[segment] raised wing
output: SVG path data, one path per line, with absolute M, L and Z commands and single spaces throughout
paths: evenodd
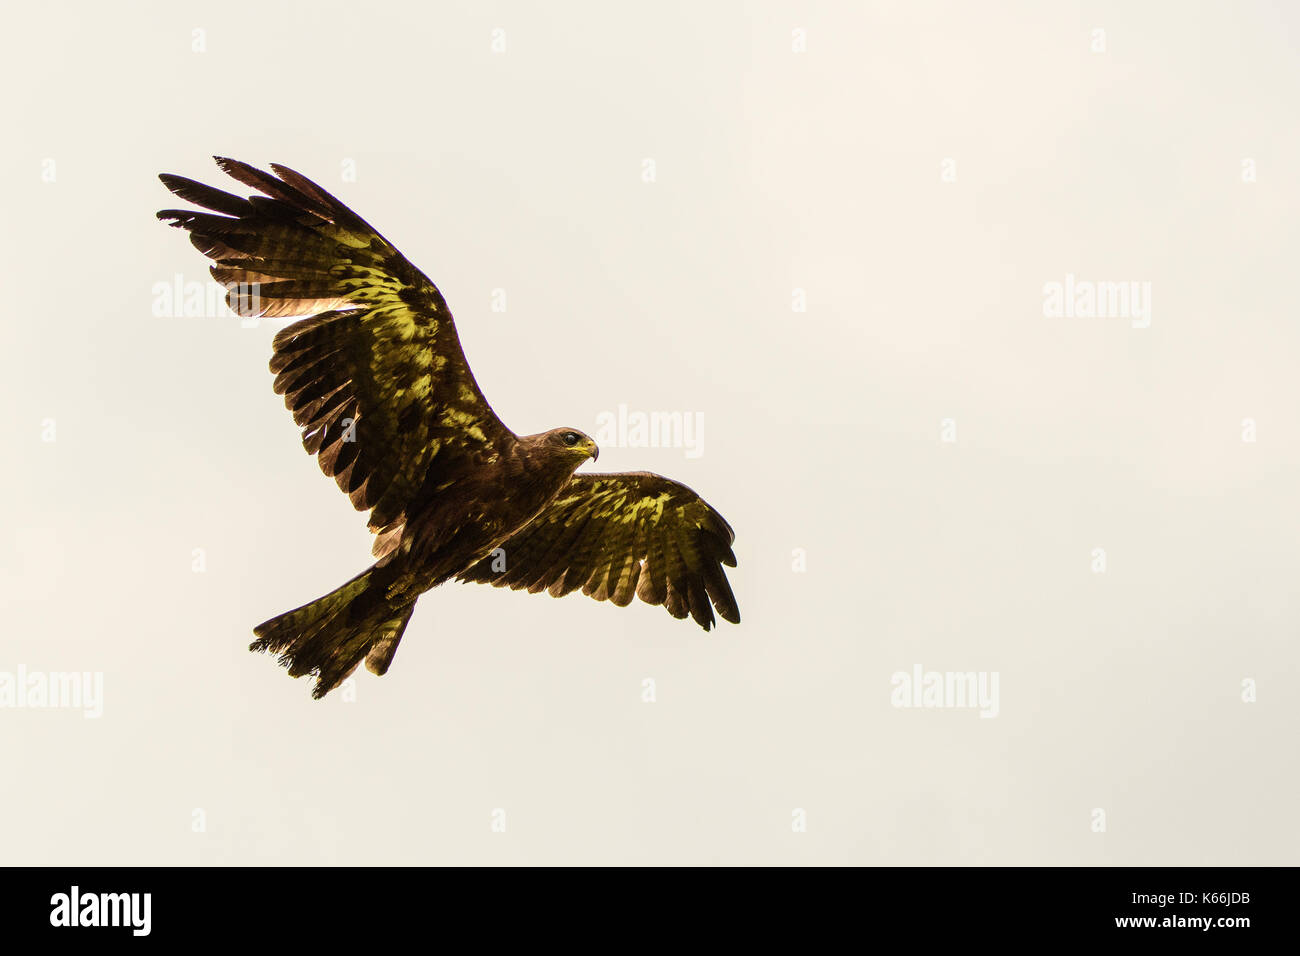
M 460 575 L 458 579 L 562 596 L 580 588 L 586 595 L 624 607 L 635 595 L 648 604 L 665 606 L 676 619 L 690 616 L 707 631 L 714 623 L 713 608 L 724 620 L 739 624 L 739 610 L 722 566 L 737 565 L 731 546 L 735 535 L 725 520 L 690 488 L 647 471 L 633 473 L 576 475 L 550 506 L 503 545 L 504 556 L 486 558 Z
M 189 232 L 196 249 L 213 259 L 212 276 L 228 288 L 227 301 L 233 311 L 244 315 L 307 316 L 275 335 L 270 370 L 276 374 L 274 385 L 302 429 L 303 446 L 360 510 L 371 510 L 370 529 L 383 533 L 376 549 L 395 547 L 408 511 L 427 479 L 437 488 L 440 476 L 461 473 L 469 459 L 488 460 L 515 436 L 498 420 L 479 389 L 464 356 L 450 312 L 438 288 L 368 224 L 314 182 L 285 167 L 272 164 L 276 177 L 235 160 L 216 158 L 227 174 L 264 194 L 242 198 L 173 174 L 159 177 L 176 196 L 212 211 L 162 210 L 157 217 Z

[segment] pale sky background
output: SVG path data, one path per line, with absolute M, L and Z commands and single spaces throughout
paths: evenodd
M 0 670 L 103 672 L 103 717 L 67 710 L 0 709 L 0 862 L 16 864 L 1295 864 L 1300 593 L 1299 287 L 1300 11 L 1284 3 L 277 4 L 257 3 L 24 4 L 7 9 L 0 70 L 8 96 L 0 275 L 8 310 L 0 331 L 5 519 L 0 525 Z M 704 450 L 603 447 L 599 470 L 652 469 L 692 485 L 735 527 L 741 625 L 707 633 L 660 610 L 451 585 L 422 597 L 391 671 L 317 703 L 270 658 L 246 651 L 254 624 L 327 592 L 369 564 L 365 522 L 303 451 L 266 367 L 276 323 L 153 315 L 154 284 L 206 280 L 206 259 L 152 214 L 174 203 L 154 177 L 167 170 L 232 189 L 209 156 L 288 164 L 339 195 L 435 280 L 450 303 L 475 375 L 503 421 L 522 434 L 564 424 L 590 429 L 617 406 L 704 415 Z M 999 714 L 891 706 L 891 675 L 914 668 L 999 673 Z M 1152 283 L 1152 323 L 1043 316 L 1043 286 L 1077 279 Z

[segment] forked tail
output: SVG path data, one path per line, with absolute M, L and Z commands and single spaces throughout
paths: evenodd
M 369 670 L 380 676 L 387 671 L 414 608 L 414 602 L 396 608 L 386 599 L 387 585 L 375 579 L 376 568 L 372 567 L 328 594 L 310 603 L 268 620 L 253 629 L 258 639 L 250 645 L 250 650 L 276 653 L 293 678 L 313 673 L 318 677 L 311 695 L 318 700 L 342 683 L 364 659 Z

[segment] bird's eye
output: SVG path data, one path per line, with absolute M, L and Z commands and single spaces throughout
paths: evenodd
M 564 444 L 571 447 L 576 445 L 580 441 L 580 436 L 574 432 L 570 431 L 562 434 L 561 438 Z

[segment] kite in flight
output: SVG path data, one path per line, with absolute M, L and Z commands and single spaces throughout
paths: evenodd
M 237 314 L 301 318 L 275 334 L 270 369 L 301 432 L 303 445 L 360 511 L 369 511 L 376 563 L 320 599 L 256 626 L 252 650 L 274 652 L 293 677 L 316 674 L 313 697 L 322 698 L 363 662 L 377 676 L 387 672 L 420 594 L 451 579 L 563 596 L 576 590 L 622 607 L 636 597 L 709 630 L 718 616 L 739 624 L 739 609 L 722 566 L 735 567 L 734 532 L 720 514 L 686 486 L 650 472 L 575 474 L 577 468 L 600 451 L 590 437 L 571 427 L 518 437 L 497 418 L 474 380 L 444 298 L 432 282 L 373 228 L 312 180 L 274 163 L 275 176 L 233 159 L 216 158 L 222 171 L 262 194 L 240 197 L 170 173 L 159 177 L 172 194 L 207 211 L 164 209 L 157 217 L 189 232 L 194 247 L 214 261 L 211 275 L 228 289 L 227 303 Z

